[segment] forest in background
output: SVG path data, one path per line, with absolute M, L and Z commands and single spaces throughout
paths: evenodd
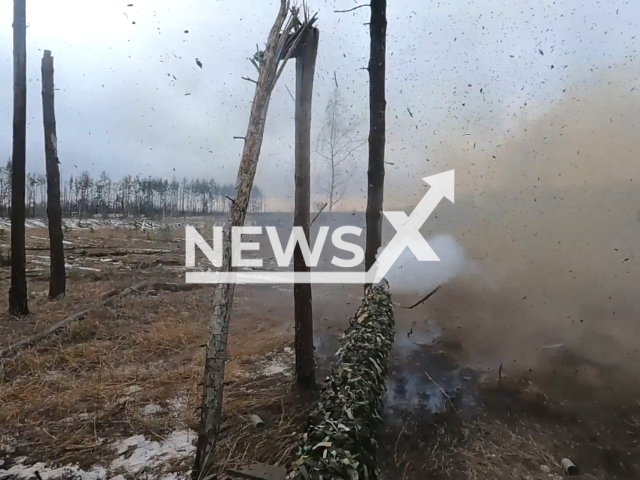
M 148 216 L 160 215 L 175 216 L 195 216 L 228 211 L 231 200 L 235 194 L 235 186 L 231 184 L 219 184 L 213 179 L 169 179 L 158 177 L 125 176 L 119 179 L 113 179 L 104 171 L 96 178 L 85 171 L 78 175 L 63 179 L 60 186 L 62 211 L 64 216 L 91 216 L 95 215 Z M 47 199 L 47 186 L 46 176 L 42 174 L 28 173 L 26 181 L 26 217 L 46 217 Z M 9 217 L 11 204 L 11 164 L 9 160 L 4 167 L 0 167 L 0 217 Z M 266 203 L 259 187 L 254 185 L 251 196 L 248 213 L 266 212 Z

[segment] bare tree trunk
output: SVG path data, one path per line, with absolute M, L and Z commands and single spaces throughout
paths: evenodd
M 60 178 L 57 151 L 57 139 L 54 100 L 54 66 L 51 51 L 45 49 L 42 61 L 42 92 L 45 145 L 46 172 L 47 178 L 47 209 L 50 246 L 50 275 L 49 298 L 54 299 L 65 294 L 66 290 L 66 277 L 63 242 L 62 213 L 60 198 Z
M 285 64 L 296 44 L 285 50 L 285 44 L 289 38 L 287 34 L 294 28 L 294 21 L 299 24 L 296 14 L 292 16 L 283 30 L 290 4 L 288 0 L 281 0 L 280 10 L 269 35 L 266 47 L 260 58 L 254 60 L 259 72 L 236 183 L 236 196 L 232 202 L 223 238 L 223 261 L 221 271 L 226 272 L 233 272 L 237 269 L 232 264 L 232 251 L 231 238 L 233 229 L 244 224 L 264 134 L 265 123 L 271 94 L 284 65 L 278 68 L 278 63 L 282 59 Z M 235 285 L 230 283 L 216 285 L 205 362 L 204 382 L 200 425 L 192 478 L 201 480 L 208 476 L 214 463 L 213 457 L 220 429 L 224 386 L 224 374 L 229 323 Z M 298 30 L 298 34 L 305 33 Z
M 335 178 L 336 173 L 335 170 L 335 159 L 332 152 L 331 163 L 331 181 L 330 185 L 329 204 L 329 212 L 332 212 L 332 210 L 334 203 Z
M 319 37 L 319 29 L 313 28 L 308 32 L 299 49 L 296 59 L 295 139 L 295 195 L 294 226 L 302 227 L 308 244 L 310 240 L 310 208 L 311 130 L 313 85 Z M 312 288 L 310 283 L 296 284 L 294 287 L 295 344 L 296 372 L 296 383 L 300 386 L 308 388 L 315 386 L 315 370 L 313 336 Z M 306 263 L 298 244 L 294 250 L 294 272 L 308 272 L 312 269 Z
M 368 68 L 370 83 L 370 123 L 369 146 L 368 185 L 368 194 L 366 216 L 366 239 L 365 268 L 367 272 L 376 261 L 376 254 L 382 243 L 382 213 L 384 194 L 385 121 L 386 102 L 385 97 L 385 66 L 386 32 L 387 23 L 386 16 L 386 0 L 371 0 L 370 7 L 371 11 L 370 30 L 370 58 Z
M 11 243 L 11 286 L 9 292 L 9 309 L 11 314 L 21 317 L 29 314 L 27 295 L 26 272 L 25 231 L 26 144 L 26 5 L 25 0 L 14 0 L 13 38 L 14 50 L 13 54 L 14 64 L 14 98 L 13 131 L 12 174 Z
M 334 95 L 333 99 L 331 120 L 330 141 L 330 151 L 331 177 L 329 201 L 329 212 L 331 212 L 334 204 L 335 182 L 336 178 L 335 153 L 336 140 L 335 142 L 336 118 L 336 113 L 337 105 L 335 92 L 337 91 L 337 86 L 335 91 L 334 89 Z M 335 79 L 335 71 L 334 73 L 334 81 Z

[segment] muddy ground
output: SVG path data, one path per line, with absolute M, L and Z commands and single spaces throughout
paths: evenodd
M 600 269 L 597 277 L 604 286 L 591 289 L 590 278 L 564 251 L 552 253 L 545 243 L 531 249 L 523 262 L 490 236 L 498 230 L 454 228 L 440 217 L 432 228 L 453 233 L 481 269 L 444 285 L 433 298 L 414 309 L 405 309 L 425 294 L 421 286 L 395 295 L 397 330 L 385 408 L 385 422 L 379 431 L 380 463 L 385 479 L 459 478 L 501 478 L 544 479 L 561 477 L 560 460 L 569 456 L 578 466 L 582 479 L 630 479 L 639 477 L 640 410 L 637 381 L 638 365 L 635 287 L 627 279 L 611 284 L 628 270 L 629 261 L 620 263 L 625 270 Z M 86 470 L 118 460 L 111 446 L 115 440 L 140 435 L 164 445 L 176 431 L 187 432 L 195 428 L 212 287 L 205 286 L 188 292 L 146 288 L 89 313 L 62 333 L 4 360 L 0 388 L 0 473 L 18 463 L 76 464 Z M 237 287 L 230 335 L 225 428 L 219 449 L 220 463 L 226 467 L 254 461 L 288 465 L 311 399 L 292 390 L 293 302 L 291 286 L 242 286 Z M 184 283 L 184 244 L 181 226 L 123 224 L 67 228 L 68 297 L 54 302 L 47 301 L 47 231 L 36 226 L 27 229 L 29 284 L 31 316 L 18 322 L 6 315 L 9 268 L 2 268 L 0 308 L 0 348 L 14 343 L 94 303 L 107 292 L 143 282 Z M 314 311 L 319 378 L 327 372 L 341 333 L 362 298 L 360 286 L 315 286 Z M 178 475 L 188 469 L 191 450 L 185 450 L 162 465 L 163 474 Z M 145 467 L 111 463 L 126 478 L 139 478 Z M 265 430 L 255 431 L 248 418 L 257 412 L 267 423 Z M 347 215 L 319 219 L 318 225 L 345 224 Z M 0 240 L 6 253 L 9 233 Z M 256 223 L 272 222 L 273 218 L 259 218 Z M 529 241 L 542 241 L 532 233 Z M 583 284 L 569 281 L 577 276 Z

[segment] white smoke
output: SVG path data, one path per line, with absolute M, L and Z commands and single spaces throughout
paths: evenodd
M 445 234 L 432 237 L 426 240 L 441 260 L 437 262 L 419 262 L 409 248 L 405 249 L 385 276 L 390 285 L 391 293 L 424 293 L 432 290 L 451 281 L 463 273 L 473 273 L 477 268 L 467 255 L 463 247 L 459 245 L 451 235 Z M 382 246 L 377 255 L 385 248 Z

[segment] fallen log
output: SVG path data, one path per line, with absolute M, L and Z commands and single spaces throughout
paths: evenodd
M 95 257 L 117 257 L 131 255 L 154 255 L 161 254 L 180 253 L 179 251 L 167 249 L 142 249 L 122 250 L 118 249 L 118 250 L 107 251 L 97 252 L 93 252 L 82 250 L 77 251 L 78 256 Z
M 150 285 L 148 290 L 156 290 L 176 292 L 191 291 L 204 288 L 207 284 L 194 284 L 186 283 L 182 284 L 176 283 L 170 283 L 158 282 Z
M 380 285 L 369 288 L 343 336 L 342 345 L 336 354 L 338 360 L 315 408 L 310 417 L 308 427 L 296 455 L 297 459 L 288 478 L 294 480 L 343 479 L 377 479 L 375 429 L 381 418 L 382 397 L 386 389 L 387 360 L 393 344 L 395 323 L 392 300 L 387 282 Z
M 101 245 L 73 245 L 71 246 L 65 246 L 64 249 L 66 251 L 83 250 L 88 249 L 108 249 L 108 247 Z M 48 251 L 50 247 L 46 246 L 27 246 L 25 250 L 32 251 Z
M 169 291 L 173 292 L 188 291 L 192 291 L 207 286 L 203 284 L 188 284 L 168 283 L 158 282 L 150 284 L 147 282 L 143 282 L 127 288 L 123 290 L 113 289 L 102 295 L 101 300 L 84 310 L 73 314 L 48 328 L 26 339 L 19 341 L 0 350 L 0 359 L 9 357 L 17 351 L 21 349 L 33 345 L 46 338 L 59 332 L 75 321 L 80 320 L 87 316 L 92 311 L 107 306 L 118 297 L 122 297 L 132 293 L 142 293 L 142 290 L 154 291 Z
M 67 317 L 61 321 L 42 331 L 37 333 L 32 336 L 8 346 L 0 351 L 0 359 L 9 357 L 21 349 L 33 345 L 46 338 L 59 332 L 75 321 L 80 320 L 87 316 L 91 311 L 108 305 L 115 300 L 116 297 L 121 297 L 131 293 L 135 293 L 147 286 L 147 281 L 122 290 L 111 290 L 102 296 L 101 300 L 84 310 L 73 314 Z
M 65 247 L 64 252 L 72 252 L 80 256 L 99 257 L 135 255 L 153 255 L 160 254 L 181 253 L 177 250 L 165 249 L 141 249 L 121 250 L 123 249 L 110 250 L 106 247 L 102 246 L 76 246 L 72 247 Z M 49 251 L 50 247 L 39 247 L 34 246 L 30 247 L 26 247 L 26 251 Z M 104 251 L 92 252 L 88 250 L 102 250 Z
M 44 270 L 26 270 L 25 274 L 27 278 L 33 278 L 42 277 L 44 273 Z M 7 280 L 11 278 L 10 276 L 11 275 L 0 278 L 1 281 Z M 45 280 L 48 280 L 48 277 L 46 277 Z

